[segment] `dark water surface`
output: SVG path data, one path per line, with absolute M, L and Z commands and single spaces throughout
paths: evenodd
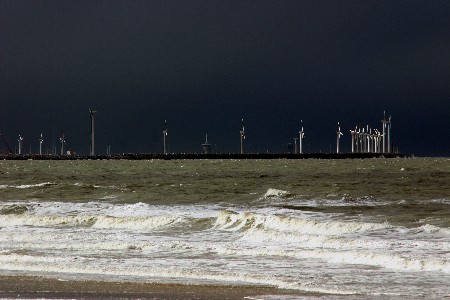
M 404 158 L 400 159 L 296 160 L 241 160 L 63 161 L 0 161 L 0 275 L 39 275 L 66 279 L 94 279 L 140 282 L 269 286 L 334 298 L 344 295 L 355 297 L 438 298 L 449 295 L 450 269 L 450 160 L 443 158 Z

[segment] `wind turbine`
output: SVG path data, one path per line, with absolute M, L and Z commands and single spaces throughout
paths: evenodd
M 367 152 L 367 143 L 365 129 L 363 126 L 361 136 L 361 152 L 363 153 Z
M 39 140 L 39 154 L 42 155 L 42 145 L 44 140 L 43 139 L 43 134 L 41 133 Z
M 19 155 L 23 154 L 22 153 L 22 144 L 23 138 L 20 134 L 18 138 L 19 146 Z
M 386 128 L 387 122 L 386 117 L 386 113 L 384 110 L 384 116 L 382 121 L 381 119 L 382 125 L 382 137 L 383 147 L 382 152 L 385 153 L 386 153 Z
M 337 140 L 337 153 L 341 152 L 340 151 L 339 147 L 340 143 L 340 139 L 343 134 L 341 131 L 340 126 L 338 121 L 338 131 L 336 132 Z
M 357 125 L 354 130 L 350 130 L 350 131 L 352 138 L 352 153 L 356 152 L 355 151 L 355 136 L 357 133 Z M 357 140 L 357 137 L 356 138 Z
M 374 141 L 375 149 L 375 153 L 380 153 L 380 147 L 381 135 L 379 130 L 377 129 L 375 129 Z
M 98 112 L 97 111 L 90 109 L 89 110 L 90 117 L 91 123 L 91 151 L 90 155 L 93 156 L 95 155 L 95 149 L 94 130 L 94 114 Z
M 244 152 L 244 148 L 245 132 L 244 121 L 242 118 L 241 123 L 242 121 L 242 130 L 240 132 L 240 154 L 243 154 Z
M 64 143 L 65 145 L 64 130 L 63 132 L 62 130 L 60 139 L 61 147 L 61 156 L 64 155 Z
M 297 148 L 297 142 L 298 138 L 293 138 L 294 142 L 294 154 L 297 154 L 298 153 Z
M 301 122 L 301 130 L 299 132 L 299 153 L 302 154 L 303 154 L 303 149 L 302 145 L 303 145 L 302 141 L 305 135 L 304 136 L 304 131 L 302 123 L 302 119 Z
M 390 153 L 392 152 L 391 139 L 391 116 L 389 116 L 389 118 L 386 124 L 387 124 L 387 152 Z
M 168 133 L 167 126 L 167 122 L 165 119 L 164 127 L 165 129 L 163 131 L 163 154 L 167 154 L 168 148 Z
M 207 137 L 208 139 L 207 132 L 206 135 L 205 141 L 202 145 L 204 153 L 205 154 L 210 154 L 211 150 L 211 144 L 209 143 Z

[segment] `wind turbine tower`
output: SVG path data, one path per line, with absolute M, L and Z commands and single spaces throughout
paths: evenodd
M 97 111 L 90 109 L 89 110 L 91 125 L 91 148 L 90 155 L 93 156 L 95 155 L 95 146 L 94 129 L 94 114 L 98 112 Z
M 389 116 L 389 118 L 386 124 L 387 126 L 387 151 L 388 153 L 392 153 L 391 136 L 391 116 Z
M 41 133 L 39 140 L 39 155 L 42 155 L 42 145 L 44 140 L 43 139 L 43 134 Z
M 297 142 L 298 138 L 294 138 L 294 153 L 297 154 L 298 153 L 297 146 Z
M 299 153 L 302 154 L 303 152 L 302 145 L 302 141 L 304 137 L 304 131 L 302 123 L 302 119 L 301 121 L 301 130 L 299 132 Z
M 22 153 L 22 144 L 23 138 L 20 134 L 18 140 L 19 144 L 19 148 L 18 150 L 20 156 Z
M 352 138 L 352 150 L 351 150 L 353 154 L 355 151 L 355 136 L 357 133 L 357 127 L 356 125 L 355 130 L 350 130 L 350 131 Z
M 382 125 L 382 144 L 383 144 L 382 148 L 382 152 L 385 153 L 386 153 L 386 124 L 387 126 L 386 114 L 384 110 L 384 116 L 382 121 L 381 119 Z
M 243 119 L 241 120 L 242 124 L 242 130 L 240 132 L 240 154 L 243 154 L 244 152 L 244 146 L 245 134 L 244 121 Z
M 206 154 L 210 154 L 211 150 L 211 145 L 209 142 L 208 144 L 207 135 L 206 133 L 206 138 L 205 143 L 202 144 L 203 150 L 205 155 Z
M 61 156 L 64 155 L 64 146 L 65 142 L 64 135 L 64 130 L 63 132 L 62 130 L 60 139 L 61 147 Z
M 338 121 L 338 129 L 336 133 L 337 139 L 337 153 L 340 153 L 340 146 L 339 148 L 340 143 L 340 139 L 343 134 L 341 131 L 340 126 Z
M 167 123 L 166 119 L 164 125 L 165 129 L 163 131 L 163 154 L 167 154 L 168 150 L 168 132 L 167 127 Z

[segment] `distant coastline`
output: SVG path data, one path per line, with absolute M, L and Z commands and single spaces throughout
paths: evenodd
M 97 155 L 93 156 L 87 155 L 48 155 L 28 154 L 20 155 L 6 154 L 0 155 L 0 160 L 150 160 L 154 159 L 167 160 L 198 159 L 359 159 L 382 158 L 405 158 L 410 157 L 410 155 L 399 153 L 307 153 L 301 154 L 279 153 L 250 153 L 246 154 L 232 153 L 214 153 L 210 154 L 196 153 L 174 153 L 170 154 L 154 153 L 123 153 L 125 154 L 103 155 Z

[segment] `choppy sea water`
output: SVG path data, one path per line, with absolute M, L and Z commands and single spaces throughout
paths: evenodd
M 0 275 L 23 275 L 57 277 L 65 280 L 80 279 L 168 283 L 228 285 L 263 285 L 298 291 L 299 295 L 310 293 L 311 297 L 348 298 L 440 298 L 450 296 L 450 159 L 415 158 L 411 159 L 320 160 L 248 160 L 58 161 L 0 161 Z M 266 299 L 278 299 L 275 294 Z

